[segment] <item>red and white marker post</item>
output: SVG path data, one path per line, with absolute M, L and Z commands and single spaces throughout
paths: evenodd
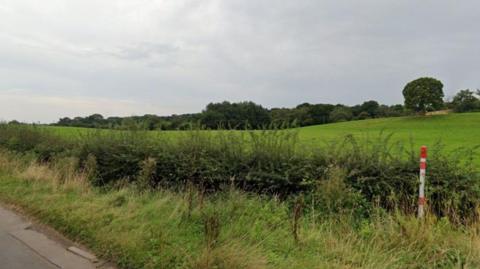
M 426 202 L 424 189 L 425 189 L 425 179 L 426 171 L 427 163 L 426 165 L 427 153 L 427 149 L 426 145 L 421 147 L 420 160 L 420 182 L 419 189 L 418 210 L 418 216 L 419 218 L 423 218 L 424 214 L 424 210 L 425 202 Z

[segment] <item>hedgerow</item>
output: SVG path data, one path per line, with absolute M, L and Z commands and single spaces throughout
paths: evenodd
M 77 158 L 78 170 L 88 170 L 92 184 L 99 186 L 110 186 L 122 182 L 154 188 L 166 187 L 173 188 L 182 188 L 189 183 L 207 192 L 212 192 L 229 185 L 249 191 L 287 197 L 301 193 L 310 197 L 322 187 L 332 170 L 339 169 L 343 171 L 346 188 L 354 192 L 355 199 L 377 204 L 387 209 L 413 212 L 416 207 L 418 180 L 418 156 L 413 146 L 395 143 L 391 139 L 391 135 L 380 134 L 376 137 L 357 140 L 350 135 L 318 147 L 300 145 L 295 130 L 233 131 L 216 131 L 194 130 L 179 132 L 177 136 L 167 136 L 160 132 L 155 133 L 140 131 L 102 132 L 91 132 L 75 140 L 71 140 L 57 136 L 40 127 L 0 125 L 0 146 L 9 150 L 23 153 L 34 152 L 40 162 L 50 162 L 63 157 Z M 447 216 L 461 223 L 476 218 L 480 199 L 480 177 L 477 168 L 472 164 L 474 149 L 460 149 L 452 153 L 446 152 L 440 144 L 434 146 L 429 159 L 427 186 L 430 210 L 440 216 Z M 351 207 L 356 206 L 346 200 Z

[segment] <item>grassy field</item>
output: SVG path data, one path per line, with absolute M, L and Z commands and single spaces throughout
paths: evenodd
M 367 138 L 372 139 L 376 139 L 383 131 L 383 134 L 393 134 L 392 138 L 392 142 L 399 142 L 418 147 L 422 145 L 426 145 L 431 147 L 438 143 L 444 145 L 445 149 L 451 151 L 461 147 L 468 148 L 473 148 L 480 145 L 480 113 L 464 113 L 462 114 L 455 114 L 431 116 L 405 117 L 375 119 L 320 125 L 298 128 L 299 139 L 302 144 L 315 146 L 324 145 L 329 142 L 341 139 L 347 135 L 353 135 L 358 138 L 363 139 Z M 50 127 L 48 128 L 62 135 L 70 137 L 75 137 L 92 131 L 92 129 L 69 127 Z M 161 131 L 166 135 L 174 137 L 181 131 Z M 112 130 L 102 130 L 102 132 L 112 132 Z M 479 155 L 477 163 L 480 164 L 480 157 Z M 155 134 L 159 131 L 151 131 Z
M 452 114 L 446 115 L 390 118 L 376 119 L 313 126 L 300 128 L 300 140 L 304 142 L 317 144 L 327 140 L 334 140 L 348 134 L 352 134 L 358 137 L 369 137 L 373 138 L 381 132 L 389 133 L 393 133 L 393 140 L 408 143 L 412 140 L 415 146 L 425 145 L 431 146 L 438 142 L 443 143 L 447 149 L 454 149 L 460 147 L 473 147 L 480 144 L 480 113 L 466 113 L 462 114 Z
M 430 216 L 423 222 L 412 216 L 384 212 L 380 209 L 368 219 L 353 221 L 348 214 L 337 211 L 332 215 L 307 210 L 296 217 L 290 205 L 277 199 L 247 194 L 234 190 L 228 190 L 206 197 L 194 190 L 179 193 L 165 190 L 157 190 L 153 192 L 140 192 L 131 186 L 107 191 L 91 187 L 82 174 L 65 174 L 44 165 L 26 162 L 7 154 L 0 154 L 0 201 L 14 205 L 43 222 L 52 226 L 71 238 L 88 246 L 99 256 L 116 261 L 121 268 L 179 268 L 212 269 L 313 268 L 478 268 L 480 264 L 480 239 L 477 226 L 455 227 L 446 220 Z M 325 194 L 336 198 L 339 191 L 345 190 L 340 177 L 335 176 L 324 184 Z M 297 241 L 294 236 L 294 219 L 298 219 Z

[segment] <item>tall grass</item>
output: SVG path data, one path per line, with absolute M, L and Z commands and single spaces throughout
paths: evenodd
M 249 268 L 478 268 L 480 264 L 480 238 L 478 234 L 478 222 L 462 226 L 454 226 L 446 219 L 430 214 L 423 221 L 397 212 L 388 213 L 380 207 L 373 207 L 369 218 L 358 222 L 351 212 L 338 212 L 338 208 L 345 208 L 344 203 L 328 199 L 316 200 L 319 209 L 324 208 L 316 214 L 305 210 L 297 211 L 290 202 L 269 196 L 242 192 L 232 187 L 206 196 L 199 190 L 192 188 L 191 194 L 162 189 L 151 191 L 140 190 L 132 185 L 106 191 L 88 185 L 88 179 L 80 172 L 49 164 L 31 163 L 31 156 L 21 156 L 4 153 L 0 155 L 3 164 L 0 177 L 0 200 L 12 203 L 78 241 L 87 245 L 102 257 L 115 260 L 121 268 Z M 340 170 L 334 169 L 324 178 L 316 197 L 331 194 L 350 195 L 354 201 L 357 194 L 346 183 L 346 174 Z M 68 185 L 71 178 L 82 178 L 86 185 Z M 54 180 L 55 175 L 71 173 L 66 180 Z M 294 221 L 297 221 L 296 238 L 292 232 Z M 8 173 L 5 169 L 7 160 L 11 169 Z M 304 208 L 308 207 L 308 199 L 304 199 Z

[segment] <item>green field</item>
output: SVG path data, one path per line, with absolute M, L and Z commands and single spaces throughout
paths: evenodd
M 460 147 L 473 147 L 480 144 L 480 113 L 465 113 L 463 114 L 451 114 L 447 115 L 389 118 L 376 119 L 360 121 L 355 121 L 340 123 L 305 127 L 300 129 L 300 137 L 301 141 L 313 143 L 322 143 L 323 141 L 334 140 L 348 134 L 352 134 L 361 137 L 368 137 L 373 138 L 382 132 L 387 133 L 393 133 L 393 141 L 403 141 L 408 143 L 411 139 L 416 146 L 424 145 L 431 146 L 440 141 L 448 149 L 454 149 Z
M 401 141 L 409 144 L 411 140 L 416 147 L 423 145 L 432 146 L 439 142 L 443 144 L 447 150 L 454 150 L 460 147 L 473 148 L 480 144 L 480 113 L 464 113 L 462 114 L 455 114 L 432 116 L 404 117 L 375 119 L 320 125 L 298 128 L 300 141 L 308 145 L 323 145 L 328 142 L 341 139 L 347 135 L 351 134 L 361 139 L 367 137 L 373 140 L 382 133 L 387 134 L 393 134 L 392 141 Z M 49 127 L 58 133 L 72 137 L 91 131 L 92 129 L 69 127 Z M 161 131 L 167 134 L 173 136 L 182 131 Z M 107 133 L 111 130 L 105 130 Z M 156 133 L 159 131 L 152 131 Z

